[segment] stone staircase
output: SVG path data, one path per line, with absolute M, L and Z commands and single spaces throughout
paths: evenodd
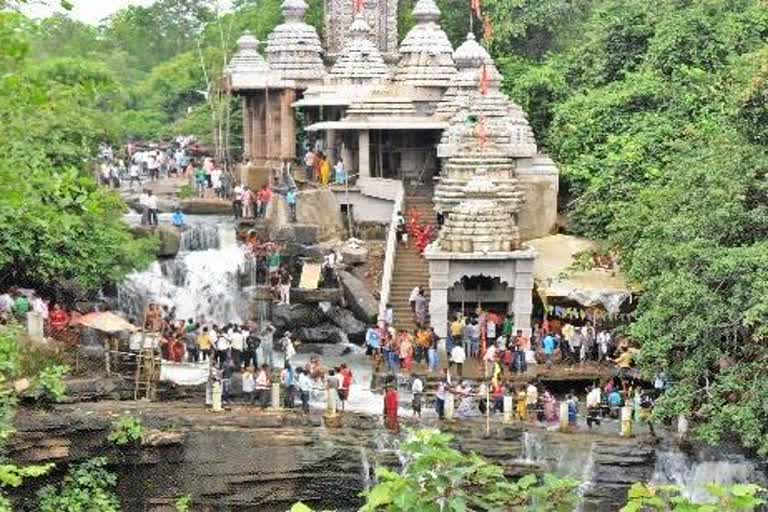
M 399 331 L 403 329 L 411 330 L 415 328 L 408 299 L 412 290 L 415 286 L 422 286 L 427 292 L 429 288 L 429 271 L 427 261 L 417 252 L 415 240 L 409 240 L 408 248 L 398 244 L 392 282 L 390 290 L 390 303 L 393 307 L 395 328 Z M 419 196 L 406 196 L 403 212 L 406 217 L 410 211 L 417 211 L 422 223 L 437 225 L 435 210 L 431 196 Z

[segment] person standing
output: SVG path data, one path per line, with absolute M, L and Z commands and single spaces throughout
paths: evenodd
M 284 407 L 288 409 L 293 409 L 295 404 L 295 379 L 294 370 L 290 364 L 289 360 L 286 359 L 286 361 L 280 375 L 281 383 L 284 389 Z
M 335 184 L 340 185 L 346 185 L 348 177 L 344 165 L 343 160 L 340 158 L 334 167 L 335 180 Z
M 412 290 L 409 297 L 409 304 L 412 312 L 415 314 L 416 310 L 416 302 L 418 297 L 421 293 L 421 289 L 419 286 L 415 286 Z
M 205 195 L 205 190 L 207 186 L 207 176 L 204 167 L 199 167 L 195 172 L 194 177 L 196 188 L 197 194 L 199 198 L 203 198 Z
M 310 395 L 312 388 L 312 382 L 306 371 L 302 368 L 298 368 L 298 386 L 300 393 L 300 398 L 302 406 L 302 411 L 305 415 L 309 413 L 309 401 Z
M 296 188 L 291 188 L 286 195 L 286 201 L 288 205 L 289 211 L 290 222 L 293 223 L 297 222 L 297 206 L 298 192 Z
M 422 405 L 424 386 L 423 382 L 419 376 L 415 374 L 411 388 L 412 394 L 412 405 L 413 413 L 414 417 L 419 416 L 417 417 L 421 418 Z
M 181 229 L 185 226 L 186 219 L 184 214 L 179 207 L 174 212 L 172 216 L 172 223 L 176 228 Z
M 279 286 L 280 304 L 290 305 L 290 293 L 292 281 L 293 278 L 287 268 L 283 267 L 279 273 Z
M 527 372 L 527 350 L 530 346 L 530 340 L 524 335 L 522 330 L 517 330 L 514 340 L 515 354 L 515 365 L 518 372 L 523 373 Z
M 441 379 L 438 383 L 435 398 L 435 407 L 437 415 L 440 420 L 444 419 L 445 405 L 445 401 L 447 396 L 448 390 L 448 385 L 445 379 Z M 444 371 L 447 373 L 447 369 Z
M 327 187 L 330 181 L 331 173 L 331 166 L 329 161 L 327 155 L 321 153 L 320 172 L 320 181 L 323 187 Z
M 256 397 L 255 396 L 255 383 L 254 368 L 249 366 L 248 365 L 242 375 L 242 390 L 246 400 L 246 403 L 253 405 L 255 402 Z
M 242 218 L 243 214 L 243 205 L 242 198 L 244 190 L 240 184 L 237 184 L 233 190 L 232 201 L 233 213 L 235 220 Z
M 270 394 L 270 386 L 269 367 L 265 364 L 263 364 L 256 377 L 255 384 L 255 391 L 260 406 L 263 410 L 267 408 Z
M 267 209 L 272 199 L 272 192 L 270 188 L 265 184 L 259 191 L 257 195 L 257 199 L 258 209 L 257 216 L 260 218 L 266 218 Z
M 189 362 L 193 363 L 197 363 L 199 360 L 199 349 L 197 340 L 198 338 L 198 334 L 197 329 L 187 329 L 184 335 L 185 344 L 186 348 L 186 353 L 188 357 Z
M 139 165 L 136 163 L 131 163 L 129 170 L 129 187 L 132 191 L 135 182 L 139 187 L 141 186 L 140 173 Z
M 456 344 L 453 349 L 450 356 L 450 365 L 451 367 L 455 366 L 457 370 L 457 375 L 459 378 L 463 377 L 463 366 L 465 362 L 466 358 L 466 354 L 464 348 L 460 345 Z
M 28 299 L 24 294 L 17 292 L 15 298 L 13 308 L 13 312 L 15 317 L 20 321 L 25 321 L 28 314 L 31 308 L 30 303 Z
M 544 338 L 542 344 L 542 348 L 546 361 L 547 368 L 551 368 L 553 362 L 555 351 L 557 348 L 557 344 L 556 337 L 554 337 L 550 334 L 547 334 Z
M 233 362 L 236 370 L 240 371 L 242 367 L 242 357 L 245 347 L 245 340 L 239 326 L 235 325 L 230 329 L 229 334 Z
M 196 340 L 196 344 L 199 350 L 202 355 L 202 360 L 209 360 L 211 356 L 211 348 L 212 344 L 210 335 L 208 327 L 203 327 L 202 331 Z
M 345 362 L 340 365 L 339 373 L 340 387 L 339 394 L 342 404 L 342 410 L 344 410 L 346 401 L 348 401 L 350 396 L 351 386 L 353 382 L 353 374 L 350 368 L 349 369 Z
M 591 431 L 593 424 L 600 426 L 601 421 L 599 416 L 602 402 L 601 391 L 598 386 L 592 386 L 586 398 L 587 414 L 587 426 Z
M 384 414 L 386 427 L 395 432 L 399 431 L 398 416 L 398 409 L 399 405 L 398 394 L 396 387 L 393 383 L 389 383 L 385 394 L 384 403 Z
M 304 161 L 306 180 L 308 183 L 314 181 L 314 169 L 316 156 L 314 151 L 310 147 L 307 151 L 304 158 Z
M 280 341 L 280 344 L 284 354 L 284 358 L 286 363 L 290 362 L 293 357 L 295 356 L 296 352 L 293 342 L 291 338 L 291 331 L 286 331 Z
M 416 298 L 415 311 L 416 322 L 419 327 L 423 327 L 427 324 L 428 310 L 428 301 L 424 294 L 424 290 L 420 288 L 420 291 Z
M 147 190 L 146 205 L 148 212 L 148 221 L 149 225 L 158 226 L 158 211 L 157 198 L 153 194 L 151 190 Z
M 254 204 L 255 198 L 253 193 L 247 185 L 243 190 L 241 197 L 242 207 L 242 217 L 246 219 L 254 218 Z

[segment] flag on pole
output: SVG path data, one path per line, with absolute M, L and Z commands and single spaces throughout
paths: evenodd
M 481 6 L 480 1 L 482 0 L 471 0 L 471 9 L 474 14 L 478 19 L 482 19 L 481 12 Z
M 355 14 L 359 14 L 359 13 L 363 12 L 364 0 L 353 0 L 354 10 Z
M 480 75 L 480 93 L 483 95 L 487 95 L 489 91 L 490 85 L 490 81 L 491 79 L 487 64 L 483 64 L 481 68 Z

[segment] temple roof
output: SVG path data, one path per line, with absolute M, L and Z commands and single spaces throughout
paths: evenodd
M 464 199 L 449 213 L 436 241 L 442 251 L 453 252 L 476 253 L 509 252 L 517 249 L 519 245 L 519 231 L 513 220 L 512 212 L 497 201 L 497 184 L 491 179 L 481 174 L 475 174 L 463 188 Z
M 315 28 L 303 21 L 308 5 L 302 0 L 285 0 L 282 5 L 282 10 L 285 22 L 276 27 L 269 36 L 266 50 L 268 61 L 272 69 L 281 71 L 285 80 L 295 80 L 299 82 L 317 82 L 323 80 L 327 74 L 322 59 L 323 48 Z
M 428 87 L 447 87 L 456 72 L 453 56 L 453 50 L 447 36 L 438 23 L 440 11 L 433 0 L 419 0 L 414 7 L 413 14 L 418 23 L 410 30 L 402 42 L 399 51 L 401 56 L 393 80 L 415 86 Z
M 389 70 L 378 48 L 371 39 L 371 30 L 363 15 L 359 13 L 350 27 L 348 38 L 343 49 L 331 70 L 329 78 L 331 83 L 361 84 L 384 81 L 389 78 Z
M 259 41 L 246 31 L 238 41 L 238 49 L 225 69 L 225 74 L 229 79 L 231 90 L 238 90 L 260 89 L 282 87 L 283 83 L 281 74 L 273 70 L 258 51 Z

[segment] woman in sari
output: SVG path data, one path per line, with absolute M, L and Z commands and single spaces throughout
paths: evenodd
M 400 336 L 400 341 L 399 354 L 401 363 L 404 369 L 409 372 L 412 370 L 413 364 L 413 350 L 414 350 L 412 337 L 406 330 Z
M 320 167 L 320 179 L 322 186 L 327 187 L 329 183 L 331 175 L 331 168 L 330 164 L 326 155 L 323 154 Z
M 545 389 L 542 398 L 544 413 L 544 421 L 552 423 L 558 421 L 557 406 L 556 400 L 554 397 L 550 392 L 551 391 Z

